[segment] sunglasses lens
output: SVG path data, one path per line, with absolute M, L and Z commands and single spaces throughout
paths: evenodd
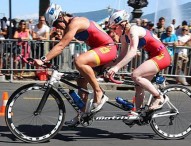
M 189 31 L 186 29 L 182 29 L 182 31 Z
M 55 27 L 59 24 L 57 23 L 63 22 L 63 20 L 61 20 L 57 19 L 53 24 L 52 26 Z
M 53 24 L 52 26 L 55 27 L 58 25 L 58 21 L 56 20 Z

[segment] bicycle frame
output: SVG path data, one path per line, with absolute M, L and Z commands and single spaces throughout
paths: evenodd
M 50 80 L 45 83 L 44 85 L 46 89 L 46 91 L 43 96 L 41 101 L 40 101 L 39 105 L 36 110 L 35 113 L 35 115 L 37 115 L 41 113 L 43 107 L 45 104 L 48 97 L 48 95 L 51 90 L 56 83 L 57 85 L 57 90 L 65 97 L 68 102 L 76 111 L 76 112 L 80 113 L 80 110 L 76 104 L 74 103 L 72 98 L 68 93 L 59 83 L 60 82 L 67 83 L 65 84 L 69 85 L 69 86 L 82 91 L 83 92 L 89 95 L 93 94 L 92 93 L 91 91 L 84 89 L 80 87 L 75 84 L 70 82 L 62 77 L 65 74 L 57 71 L 58 70 L 53 70 L 52 76 L 51 76 Z M 138 120 L 138 117 L 119 116 L 113 117 L 105 117 L 101 116 L 103 117 L 96 117 L 95 120 L 110 120 L 126 120 L 124 119 L 136 120 L 134 119 Z M 91 95 L 87 103 L 86 104 L 86 112 L 84 113 L 90 113 L 90 111 L 92 103 L 93 98 Z M 119 105 L 115 103 L 113 103 L 109 101 L 107 101 L 107 103 L 120 109 L 125 110 L 124 108 L 123 108 Z
M 59 83 L 60 82 L 66 83 L 68 85 L 85 93 L 89 95 L 92 95 L 92 92 L 88 90 L 82 88 L 75 84 L 74 84 L 63 78 L 64 73 L 59 72 L 55 66 L 53 66 L 53 72 L 51 77 L 50 80 L 45 83 L 45 86 L 47 89 L 43 96 L 42 100 L 41 100 L 39 105 L 34 113 L 34 115 L 36 115 L 40 114 L 41 111 L 45 104 L 52 87 L 53 87 L 53 85 L 57 83 L 58 85 L 57 89 L 67 100 L 76 111 L 80 113 L 80 109 L 78 107 L 73 101 L 72 97 L 63 89 Z M 167 103 L 170 109 L 174 109 L 173 110 L 165 112 L 156 114 L 153 115 L 153 117 L 170 116 L 178 113 L 178 110 L 168 99 Z M 123 119 L 137 120 L 140 118 L 138 113 L 131 111 L 128 112 L 133 112 L 133 115 L 135 115 L 135 117 L 132 116 L 130 117 L 123 116 L 119 117 L 107 117 L 103 119 L 114 120 Z M 89 100 L 87 100 L 86 106 L 85 113 L 90 113 L 91 106 L 93 102 L 93 98 L 94 97 L 90 96 Z M 135 83 L 133 82 L 125 81 L 121 82 L 121 81 L 114 80 L 113 76 L 110 76 L 110 80 L 118 84 L 125 83 L 123 84 L 135 85 Z M 107 103 L 120 109 L 127 111 L 127 110 L 122 107 L 118 104 L 107 101 Z M 150 104 L 153 97 L 154 96 L 150 95 L 149 99 L 145 107 L 149 107 Z M 30 61 L 28 61 L 24 58 L 20 57 L 24 60 L 24 62 L 28 63 Z M 158 89 L 160 93 L 162 93 L 160 84 Z M 98 116 L 97 120 L 102 119 L 104 117 L 100 118 Z M 171 113 L 172 114 L 167 114 L 167 113 Z M 159 75 L 158 73 L 157 75 Z M 172 112 L 173 111 L 173 114 Z M 94 114 L 93 115 L 94 117 Z
M 61 77 L 65 74 L 57 71 L 58 70 L 53 70 L 52 76 L 51 76 L 50 80 L 45 83 L 44 85 L 47 89 L 48 88 L 45 93 L 43 96 L 43 97 L 37 109 L 38 112 L 42 110 L 41 108 L 39 111 L 39 107 L 43 108 L 43 104 L 45 104 L 45 100 L 47 99 L 48 95 L 47 91 L 48 92 L 50 92 L 50 89 L 49 88 L 52 88 L 54 84 L 58 84 L 57 90 L 64 96 L 74 109 L 78 112 L 80 111 L 80 110 L 76 104 L 74 103 L 72 98 L 63 88 L 59 83 L 60 82 L 66 83 L 68 85 L 74 88 L 82 91 L 87 94 L 90 94 L 91 92 L 76 85 L 68 81 Z
M 75 103 L 74 103 L 72 98 L 68 93 L 59 83 L 60 82 L 62 82 L 68 85 L 73 88 L 77 89 L 89 95 L 93 94 L 92 93 L 91 91 L 84 89 L 73 83 L 63 78 L 64 73 L 62 73 L 54 69 L 51 77 L 50 80 L 45 83 L 45 85 L 47 88 L 51 86 L 52 87 L 54 86 L 52 85 L 58 84 L 57 89 L 66 99 L 76 111 L 76 112 L 80 113 L 81 112 L 80 110 Z M 126 115 L 118 116 L 102 116 L 94 117 L 94 121 L 113 120 L 119 120 L 136 121 L 141 120 L 141 117 L 139 113 L 132 111 L 127 110 L 123 108 L 123 107 L 116 103 L 110 102 L 112 101 L 107 101 L 107 103 L 118 108 L 122 110 L 127 111 L 127 113 Z M 153 114 L 152 118 L 155 118 L 165 116 L 172 116 L 178 114 L 178 111 L 174 105 L 168 100 L 167 103 L 169 107 L 171 110 L 163 112 L 155 113 Z M 88 102 L 87 100 L 86 106 L 85 115 L 90 114 L 91 117 L 95 115 L 90 113 L 91 106 L 93 101 L 93 97 L 91 96 L 90 95 Z M 39 106 L 38 105 L 37 111 L 41 111 L 42 109 L 39 110 L 39 107 L 44 107 L 43 106 L 44 103 L 45 105 L 45 101 L 48 95 L 47 92 L 51 91 L 49 90 L 46 91 L 44 95 L 42 101 L 41 101 Z M 153 97 L 151 94 L 146 104 L 145 103 L 145 107 L 148 107 Z M 124 82 L 127 84 L 131 84 L 132 86 L 132 82 L 126 82 L 128 81 Z M 132 115 L 128 117 L 128 113 Z M 161 92 L 162 92 L 159 88 L 158 90 Z

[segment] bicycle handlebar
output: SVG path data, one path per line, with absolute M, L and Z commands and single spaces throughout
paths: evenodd
M 21 55 L 18 56 L 26 63 L 30 65 L 35 66 L 34 58 L 25 58 Z M 54 66 L 50 63 L 44 63 L 43 65 L 39 65 L 44 68 L 49 68 Z
M 123 81 L 122 81 L 114 79 L 114 74 L 111 74 L 109 77 L 110 81 L 117 84 L 123 84 L 125 82 Z

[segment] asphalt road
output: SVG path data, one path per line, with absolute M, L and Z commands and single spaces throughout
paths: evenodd
M 126 125 L 121 121 L 96 121 L 89 127 L 83 128 L 85 127 L 80 126 L 74 129 L 63 126 L 62 130 L 53 138 L 49 142 L 45 143 L 35 144 L 39 146 L 58 146 L 62 145 L 73 146 L 86 146 L 84 145 L 92 146 L 96 146 L 100 145 L 107 146 L 116 145 L 120 146 L 127 145 L 139 146 L 143 144 L 149 146 L 162 146 L 160 145 L 169 146 L 186 146 L 190 145 L 191 141 L 191 135 L 190 135 L 184 139 L 180 140 L 164 140 L 154 133 L 149 125 L 144 126 L 140 126 L 136 125 L 131 128 Z M 13 135 L 11 133 L 7 127 L 4 121 L 4 117 L 0 117 L 0 146 L 29 146 L 34 144 L 25 143 L 19 140 Z M 107 115 L 126 114 L 126 112 L 122 111 L 107 104 L 108 105 L 104 105 L 104 109 L 97 115 Z M 112 100 L 117 96 L 127 97 L 129 99 L 133 98 L 134 91 L 107 91 L 107 95 L 108 94 Z M 5 83 L 3 86 L 1 83 L 1 92 L 8 91 L 9 95 L 17 88 L 23 84 L 17 84 Z M 66 114 L 66 120 L 70 120 L 77 113 L 72 109 L 70 105 L 66 104 L 67 113 Z

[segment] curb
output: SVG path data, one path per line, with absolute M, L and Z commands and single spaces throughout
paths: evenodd
M 0 86 L 0 90 L 2 91 L 11 90 L 15 90 L 22 86 L 26 84 L 33 83 L 38 83 L 42 84 L 46 81 L 33 81 L 29 80 L 31 81 L 22 81 L 6 82 L 1 82 Z M 117 84 L 113 83 L 99 82 L 100 87 L 104 90 L 125 90 L 123 91 L 128 90 L 126 91 L 130 90 L 134 90 L 134 86 L 133 85 Z M 64 83 L 59 83 L 62 85 L 66 88 L 69 88 L 69 86 Z M 186 87 L 190 89 L 191 89 L 191 86 L 184 86 Z M 92 86 L 88 85 L 88 88 L 91 89 L 91 87 Z M 74 82 L 73 80 L 72 83 L 76 84 L 75 80 Z
M 121 84 L 109 83 L 99 83 L 102 89 L 103 88 L 105 90 L 134 90 L 134 86 Z
M 1 82 L 0 86 L 0 90 L 2 91 L 11 90 L 15 90 L 22 86 L 26 84 L 33 83 L 38 83 L 42 84 L 46 81 L 15 81 L 13 82 Z M 111 83 L 99 82 L 100 87 L 104 90 L 134 90 L 134 86 L 129 85 L 119 84 Z M 59 83 L 62 85 L 66 88 L 69 88 L 69 86 L 64 83 Z M 72 83 L 76 84 L 75 80 L 74 82 L 73 80 Z M 91 87 L 89 84 L 88 87 L 89 88 L 91 89 Z

